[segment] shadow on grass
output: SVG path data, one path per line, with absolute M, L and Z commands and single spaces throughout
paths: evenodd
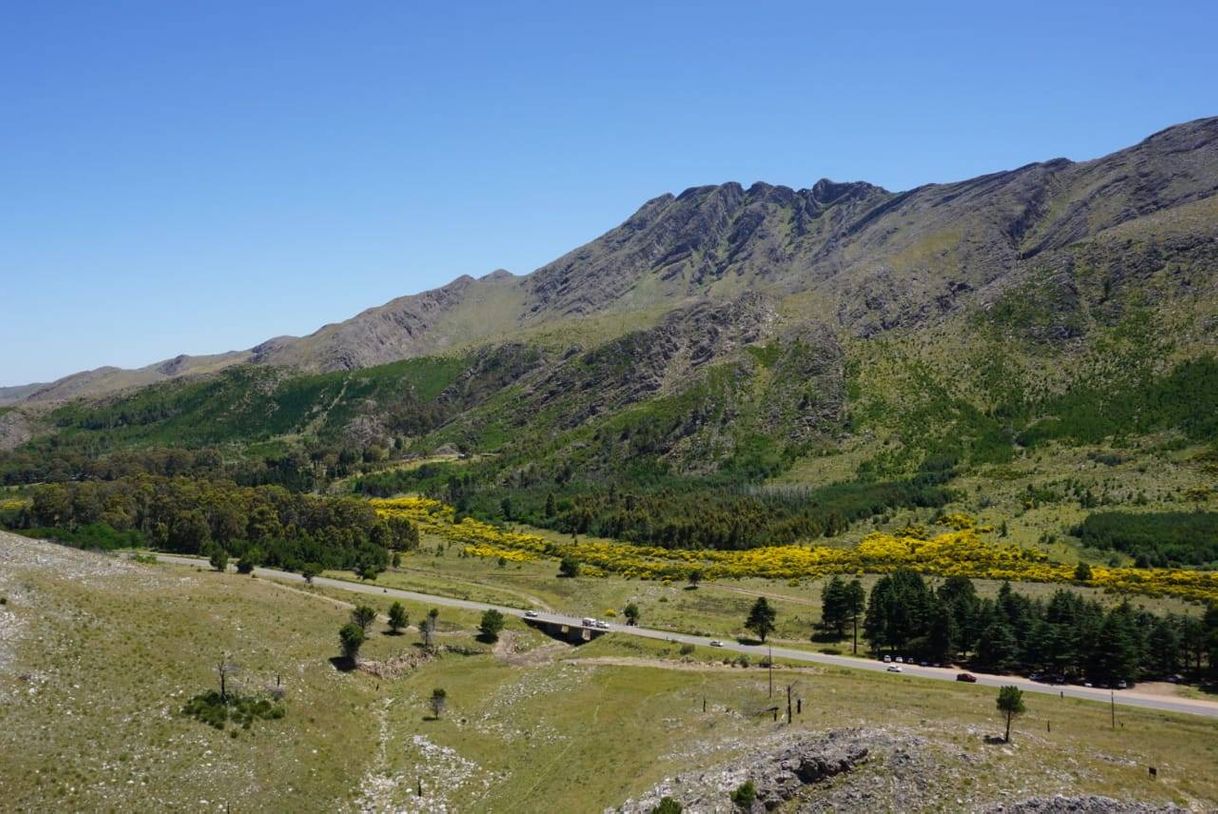
M 738 644 L 746 646 L 761 646 L 765 644 L 762 640 L 753 638 L 741 637 L 737 637 L 735 640 Z
M 354 660 L 344 656 L 336 656 L 329 659 L 330 662 L 337 671 L 344 672 L 350 672 L 356 669 L 357 664 Z

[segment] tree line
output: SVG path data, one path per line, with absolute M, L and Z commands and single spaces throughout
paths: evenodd
M 459 516 L 466 514 L 489 523 L 524 523 L 570 534 L 585 534 L 668 548 L 738 550 L 770 545 L 782 545 L 819 537 L 833 537 L 847 530 L 851 523 L 903 507 L 942 507 L 952 497 L 944 485 L 950 471 L 923 472 L 907 480 L 838 484 L 797 492 L 751 488 L 724 479 L 672 477 L 653 487 L 641 488 L 629 483 L 581 481 L 574 472 L 557 472 L 552 479 L 527 483 L 500 483 L 493 468 L 428 465 L 414 469 L 366 475 L 355 480 L 354 491 L 382 498 L 405 491 L 419 492 L 453 505 Z
M 2 517 L 9 527 L 55 537 L 82 547 L 108 548 L 143 544 L 160 550 L 189 554 L 211 554 L 218 549 L 247 561 L 299 571 L 308 562 L 327 568 L 350 568 L 371 576 L 386 567 L 393 551 L 414 549 L 418 544 L 418 529 L 405 518 L 380 519 L 366 501 L 350 497 L 316 496 L 292 492 L 279 486 L 240 486 L 232 482 L 143 476 L 129 479 L 42 485 L 34 489 L 30 506 Z
M 1210 606 L 1202 617 L 1173 614 L 1159 615 L 1125 602 L 1109 608 L 1070 589 L 1057 589 L 1046 601 L 1020 594 L 1004 582 L 994 599 L 979 596 L 970 578 L 950 576 L 933 589 L 918 573 L 904 569 L 879 578 L 862 607 L 860 582 L 833 577 L 823 595 L 822 629 L 835 638 L 846 638 L 848 624 L 861 622 L 861 632 L 874 653 L 897 654 L 933 663 L 965 662 L 988 672 L 1022 672 L 1109 685 L 1188 674 L 1210 681 L 1218 680 L 1218 606 Z
M 1205 511 L 1141 513 L 1106 511 L 1091 514 L 1070 532 L 1085 545 L 1096 548 L 1121 551 L 1134 557 L 1138 567 L 1165 567 L 1218 564 L 1218 513 Z

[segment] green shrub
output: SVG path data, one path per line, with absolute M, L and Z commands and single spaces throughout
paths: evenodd
M 666 796 L 661 799 L 658 805 L 652 808 L 651 814 L 681 814 L 683 808 L 680 803 L 670 796 Z
M 245 729 L 250 729 L 254 719 L 273 720 L 282 718 L 286 713 L 285 706 L 267 698 L 243 696 L 231 692 L 225 697 L 213 690 L 195 696 L 188 700 L 182 711 L 186 715 L 192 717 L 217 729 L 223 730 L 229 721 Z
M 733 803 L 740 809 L 746 811 L 750 810 L 756 798 L 756 789 L 753 781 L 747 780 L 731 793 L 730 797 Z

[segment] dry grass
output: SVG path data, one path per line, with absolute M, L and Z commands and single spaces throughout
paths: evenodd
M 19 546 L 56 553 L 55 563 L 0 559 L 0 589 L 11 598 L 3 613 L 21 621 L 11 663 L 0 667 L 6 722 L 0 730 L 0 797 L 11 810 L 148 810 L 220 808 L 313 811 L 364 807 L 370 810 L 601 811 L 645 790 L 668 774 L 718 762 L 782 728 L 771 720 L 764 670 L 722 667 L 720 652 L 702 648 L 683 658 L 673 645 L 609 635 L 579 649 L 545 645 L 535 659 L 508 661 L 495 655 L 446 655 L 394 681 L 333 669 L 337 630 L 347 611 L 334 600 L 367 601 L 363 596 L 284 589 L 267 581 L 171 566 L 113 566 L 105 559 L 4 536 L 0 553 Z M 1093 792 L 1212 807 L 1218 802 L 1218 731 L 1207 721 L 1142 711 L 1121 711 L 1115 732 L 1102 705 L 1034 697 L 1010 747 L 986 745 L 984 737 L 1000 731 L 991 689 L 824 668 L 777 669 L 777 684 L 794 683 L 805 710 L 794 726 L 810 730 L 879 725 L 916 731 L 934 743 L 944 810 L 1034 794 Z M 214 685 L 213 662 L 221 649 L 233 652 L 250 686 L 285 676 L 288 715 L 232 737 L 176 714 L 185 697 Z M 476 614 L 442 609 L 442 640 L 471 647 Z M 374 633 L 364 657 L 382 660 L 415 645 L 415 631 L 397 638 Z M 435 686 L 447 689 L 449 706 L 440 720 L 431 720 L 425 701 Z M 508 625 L 520 647 L 532 648 L 546 641 L 511 619 Z M 1146 781 L 1146 765 L 1160 768 L 1158 784 Z M 409 604 L 413 621 L 427 606 Z

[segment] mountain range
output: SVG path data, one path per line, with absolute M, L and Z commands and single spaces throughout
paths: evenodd
M 657 196 L 612 230 L 527 275 L 463 276 L 438 289 L 396 299 L 303 337 L 276 337 L 244 351 L 198 357 L 180 356 L 135 371 L 101 367 L 47 384 L 0 389 L 0 441 L 11 449 L 54 434 L 64 443 L 87 436 L 106 450 L 149 443 L 311 442 L 423 452 L 451 442 L 478 450 L 547 456 L 557 466 L 612 467 L 642 453 L 684 472 L 767 469 L 857 439 L 888 439 L 898 449 L 873 449 L 875 466 L 906 468 L 944 444 L 965 457 L 1039 436 L 1179 430 L 1193 418 L 1112 417 L 1101 429 L 1079 430 L 1071 409 L 1103 417 L 1131 399 L 1163 399 L 1156 387 L 1207 387 L 1218 319 L 1218 117 L 1166 128 L 1127 149 L 1088 162 L 1055 159 L 969 180 L 893 192 L 867 183 L 819 181 L 807 189 L 733 182 Z

